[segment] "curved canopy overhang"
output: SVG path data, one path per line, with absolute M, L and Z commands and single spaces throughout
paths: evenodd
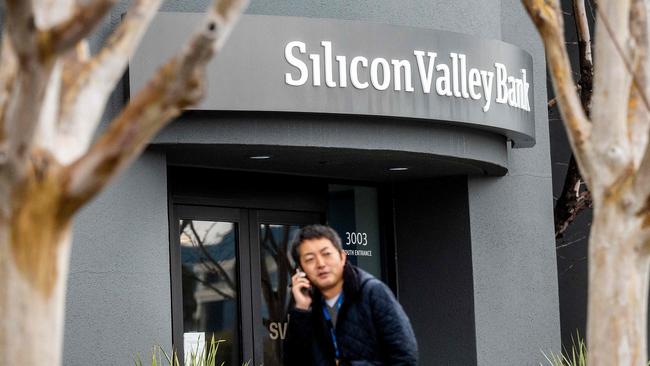
M 489 132 L 446 124 L 431 124 L 416 120 L 396 120 L 392 118 L 381 118 L 284 113 L 247 113 L 239 112 L 213 113 L 189 112 L 161 132 L 152 143 L 157 147 L 166 150 L 168 163 L 172 165 L 195 166 L 292 174 L 369 181 L 381 181 L 424 178 L 447 175 L 504 175 L 507 171 L 507 144 L 503 136 Z M 250 159 L 254 156 L 270 156 L 270 159 Z M 390 168 L 409 168 L 396 171 Z

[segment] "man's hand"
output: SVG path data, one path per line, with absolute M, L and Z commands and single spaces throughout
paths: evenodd
M 309 289 L 311 289 L 311 284 L 307 278 L 305 273 L 298 269 L 296 273 L 292 277 L 292 292 L 295 302 L 297 309 L 308 311 L 312 303 L 312 299 L 308 292 Z

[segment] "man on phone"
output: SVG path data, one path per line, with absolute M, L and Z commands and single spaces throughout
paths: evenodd
M 311 225 L 300 229 L 293 241 L 291 254 L 298 268 L 292 279 L 292 293 L 296 306 L 290 310 L 287 334 L 284 343 L 284 366 L 383 365 L 417 365 L 417 346 L 414 334 L 408 318 L 388 287 L 368 273 L 346 262 L 347 254 L 342 248 L 340 237 L 332 228 L 322 225 Z

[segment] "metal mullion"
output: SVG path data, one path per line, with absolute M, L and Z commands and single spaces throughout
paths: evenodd
M 261 254 L 259 242 L 260 241 L 259 230 L 259 225 L 258 210 L 249 210 L 249 226 L 251 249 L 250 251 L 252 264 L 251 269 L 251 292 L 255 289 L 261 290 Z M 260 291 L 252 294 L 252 329 L 252 333 L 254 340 L 254 365 L 261 365 L 264 360 L 263 344 L 264 338 L 264 333 L 258 325 L 262 322 L 261 306 L 261 298 Z
M 240 338 L 242 345 L 242 364 L 254 358 L 254 344 L 253 331 L 254 323 L 251 316 L 253 312 L 252 304 L 251 271 L 251 242 L 250 227 L 249 210 L 245 209 L 240 209 L 240 224 L 239 228 L 240 242 L 238 248 L 238 252 L 240 299 Z
M 173 351 L 178 352 L 179 357 L 182 357 L 183 351 L 183 310 L 182 287 L 182 267 L 180 251 L 180 245 L 179 222 L 175 210 L 173 208 L 169 219 L 170 235 L 170 277 L 172 328 L 172 343 Z
M 257 217 L 259 221 L 258 224 L 264 223 L 288 225 L 305 225 L 317 223 L 321 222 L 321 215 L 316 212 L 283 211 L 271 210 L 258 210 Z
M 174 207 L 176 219 L 191 218 L 192 220 L 207 221 L 234 222 L 240 222 L 242 217 L 241 209 L 235 208 L 229 208 L 205 206 L 181 205 L 176 205 Z

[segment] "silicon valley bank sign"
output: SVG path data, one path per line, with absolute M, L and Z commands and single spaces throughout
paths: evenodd
M 206 99 L 194 109 L 207 110 L 320 113 L 408 118 L 480 129 L 501 134 L 514 141 L 516 147 L 534 146 L 534 118 L 532 58 L 528 53 L 512 45 L 496 40 L 486 40 L 451 32 L 354 21 L 254 15 L 244 15 L 226 45 L 209 66 Z M 131 94 L 137 92 L 156 68 L 184 42 L 200 22 L 201 15 L 190 13 L 158 13 L 144 38 L 140 48 L 130 63 L 129 74 Z
M 438 57 L 436 52 L 414 50 L 413 53 L 423 93 L 430 94 L 434 80 L 433 67 L 440 75 L 435 75 L 435 91 L 440 96 L 461 98 L 477 100 L 484 99 L 483 112 L 489 111 L 494 84 L 496 87 L 496 103 L 506 104 L 530 112 L 529 92 L 530 86 L 527 82 L 527 69 L 520 69 L 521 78 L 509 76 L 506 66 L 498 62 L 494 64 L 495 71 L 481 70 L 477 68 L 467 68 L 467 55 L 453 52 L 449 54 L 449 63 L 435 61 Z M 332 41 L 321 41 L 324 58 L 318 53 L 308 54 L 312 66 L 312 86 L 322 86 L 321 74 L 324 74 L 325 86 L 333 88 L 338 86 L 344 88 L 348 86 L 348 79 L 356 89 L 367 89 L 370 85 L 378 91 L 388 90 L 392 84 L 393 91 L 414 92 L 411 60 L 405 59 L 387 59 L 379 57 L 370 61 L 364 56 L 353 56 L 348 66 L 347 57 L 343 55 L 334 56 L 339 71 L 335 78 L 333 71 Z M 306 85 L 310 72 L 307 64 L 295 54 L 305 55 L 306 51 L 306 43 L 298 41 L 288 42 L 285 48 L 285 57 L 288 63 L 297 69 L 299 77 L 294 78 L 291 73 L 285 73 L 285 81 L 288 85 L 297 86 Z M 367 81 L 361 81 L 360 70 L 365 70 Z

